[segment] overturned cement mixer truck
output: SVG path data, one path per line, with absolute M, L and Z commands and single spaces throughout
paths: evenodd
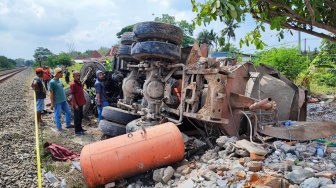
M 103 112 L 104 119 L 99 123 L 99 127 L 103 133 L 112 136 L 112 138 L 84 146 L 82 150 L 80 160 L 82 172 L 85 180 L 89 186 L 95 187 L 144 172 L 154 168 L 178 162 L 184 158 L 186 150 L 181 132 L 188 135 L 197 132 L 208 147 L 213 147 L 214 139 L 222 135 L 237 136 L 245 134 L 257 139 L 262 134 L 288 139 L 288 131 L 283 134 L 277 130 L 282 127 L 281 122 L 285 120 L 300 121 L 306 121 L 307 103 L 307 90 L 297 86 L 272 67 L 265 65 L 256 66 L 251 62 L 238 63 L 236 59 L 227 58 L 219 61 L 205 57 L 201 57 L 200 49 L 197 43 L 187 48 L 180 48 L 183 34 L 180 28 L 168 24 L 156 22 L 143 22 L 135 25 L 132 32 L 124 33 L 118 55 L 127 65 L 127 73 L 122 80 L 122 96 L 116 103 L 116 107 L 104 107 Z M 291 138 L 300 140 L 299 136 L 295 138 L 295 130 Z

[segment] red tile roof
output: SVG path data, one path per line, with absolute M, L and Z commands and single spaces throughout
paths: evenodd
M 117 54 L 119 47 L 120 46 L 113 46 L 105 56 L 113 56 Z
M 102 57 L 96 50 L 94 51 L 93 52 L 90 57 L 91 58 L 97 58 Z

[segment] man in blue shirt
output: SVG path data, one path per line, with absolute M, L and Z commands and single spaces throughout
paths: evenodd
M 54 77 L 49 83 L 50 96 L 51 106 L 51 110 L 54 110 L 54 118 L 56 126 L 58 130 L 58 131 L 62 131 L 61 118 L 61 113 L 62 109 L 65 112 L 66 128 L 72 128 L 75 126 L 70 125 L 71 111 L 69 106 L 66 100 L 66 97 L 63 89 L 63 85 L 60 79 L 61 78 L 63 77 L 63 72 L 61 68 L 55 68 L 54 73 Z
M 102 116 L 101 117 L 103 107 L 108 106 L 109 106 L 108 100 L 107 99 L 105 86 L 103 82 L 104 78 L 104 74 L 102 71 L 98 70 L 97 72 L 96 70 L 96 79 L 97 77 L 95 84 L 94 84 L 96 96 L 95 100 L 96 100 L 98 115 L 98 122 L 103 119 Z

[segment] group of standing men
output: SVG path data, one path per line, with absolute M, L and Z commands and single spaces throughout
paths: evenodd
M 75 135 L 84 135 L 85 130 L 82 128 L 83 110 L 83 106 L 87 103 L 84 94 L 84 88 L 83 84 L 80 79 L 80 72 L 76 71 L 73 71 L 73 81 L 70 85 L 70 91 L 72 96 L 71 103 L 74 110 L 74 126 L 70 124 L 71 116 L 71 110 L 68 104 L 63 87 L 62 81 L 59 79 L 63 77 L 63 70 L 60 68 L 55 68 L 53 76 L 50 71 L 47 67 L 45 68 L 36 68 L 36 75 L 33 80 L 32 87 L 35 90 L 37 118 L 39 125 L 45 124 L 41 118 L 41 114 L 44 109 L 44 99 L 46 98 L 46 94 L 49 89 L 50 92 L 51 110 L 54 110 L 54 120 L 58 131 L 62 131 L 61 116 L 62 109 L 65 113 L 65 118 L 66 128 L 75 128 Z M 103 72 L 98 70 L 96 73 L 96 77 L 97 77 L 95 85 L 97 110 L 98 112 L 98 123 L 102 118 L 102 108 L 109 105 L 106 94 L 106 90 L 103 82 L 104 78 Z M 66 82 L 69 83 L 69 78 L 66 78 Z M 67 76 L 71 74 L 66 74 Z

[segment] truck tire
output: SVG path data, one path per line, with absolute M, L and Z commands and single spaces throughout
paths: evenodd
M 173 62 L 179 61 L 180 59 L 180 48 L 177 46 L 173 44 L 163 42 L 155 41 L 148 41 L 144 42 L 141 42 L 133 43 L 131 50 L 131 56 L 141 61 L 143 61 L 149 59 L 164 59 Z
M 136 42 L 133 37 L 134 37 L 134 33 L 132 32 L 126 32 L 122 34 L 121 37 L 121 44 L 124 45 L 130 45 L 135 42 Z
M 141 42 L 150 40 L 157 41 L 167 41 L 170 43 L 177 45 L 181 44 L 183 38 L 183 34 L 182 30 L 178 27 L 169 24 L 158 22 L 144 22 L 136 24 L 133 28 L 134 36 L 134 38 L 137 42 Z
M 102 111 L 102 117 L 107 120 L 118 123 L 126 125 L 127 124 L 131 121 L 140 117 L 140 116 L 127 113 L 128 112 L 114 107 L 106 106 L 108 107 L 104 107 Z
M 89 74 L 87 78 L 86 83 L 90 84 L 91 88 L 92 87 L 95 81 L 95 74 L 97 70 L 106 71 L 106 70 L 103 64 L 99 62 L 87 62 L 89 63 L 84 63 L 80 71 L 80 76 L 81 80 L 83 80 L 85 76 L 91 68 L 92 70 L 90 74 Z
M 131 56 L 131 46 L 129 45 L 123 45 L 119 47 L 118 53 L 117 53 L 119 58 L 125 61 L 130 62 L 138 62 L 140 61 L 136 59 Z
M 91 104 L 91 99 L 87 91 L 84 90 L 84 96 L 86 100 L 86 104 L 83 107 L 83 116 L 85 116 L 88 112 L 90 110 Z M 72 116 L 73 118 L 74 112 L 73 113 L 74 110 L 71 104 L 71 98 L 70 87 L 64 90 L 66 97 L 68 103 L 70 107 Z
M 104 134 L 114 137 L 114 136 L 118 136 L 126 133 L 126 127 L 123 125 L 113 122 L 112 122 L 105 120 L 101 120 L 99 123 L 98 129 Z

